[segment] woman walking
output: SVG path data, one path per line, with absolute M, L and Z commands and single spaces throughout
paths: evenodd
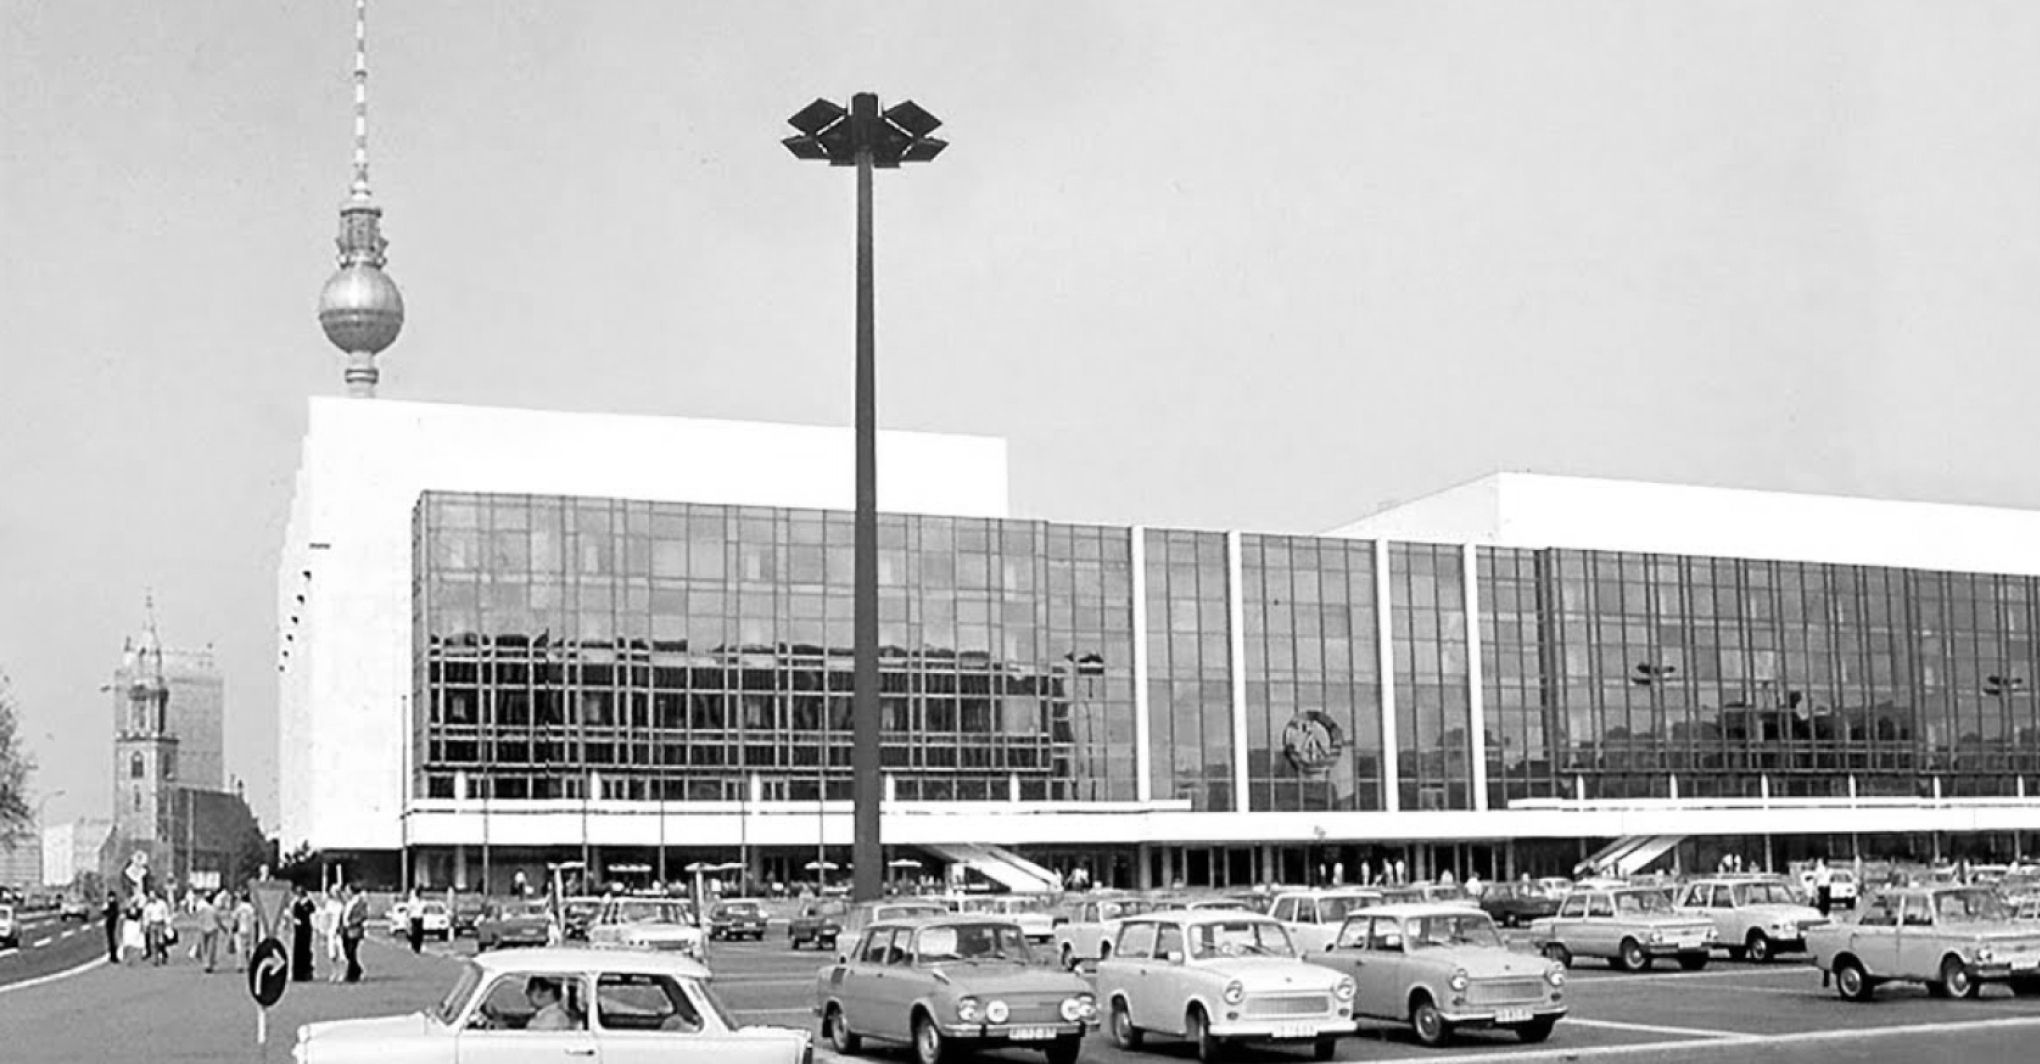
M 310 982 L 314 977 L 313 938 L 313 924 L 319 908 L 301 884 L 295 890 L 291 913 L 293 924 L 293 936 L 291 949 L 292 965 L 292 980 L 296 982 Z
M 337 888 L 327 888 L 319 913 L 321 933 L 324 937 L 330 982 L 341 982 L 343 975 L 342 957 L 344 953 L 341 929 L 341 920 L 344 907 Z

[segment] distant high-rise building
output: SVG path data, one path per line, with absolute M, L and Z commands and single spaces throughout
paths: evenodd
M 82 818 L 72 822 L 48 825 L 42 831 L 42 881 L 45 886 L 67 886 L 75 883 L 80 873 L 99 870 L 103 862 L 103 855 L 113 828 L 112 822 L 103 818 Z

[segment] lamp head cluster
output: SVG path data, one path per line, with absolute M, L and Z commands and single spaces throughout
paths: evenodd
M 782 142 L 796 158 L 826 162 L 833 166 L 855 166 L 861 153 L 867 154 L 874 168 L 898 168 L 901 164 L 931 161 L 947 147 L 947 141 L 931 136 L 942 121 L 911 101 L 905 101 L 881 112 L 875 93 L 854 94 L 849 109 L 828 100 L 818 99 L 788 119 L 799 134 Z

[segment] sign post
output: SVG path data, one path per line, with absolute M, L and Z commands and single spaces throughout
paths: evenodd
M 265 937 L 251 954 L 247 974 L 250 993 L 258 1007 L 256 1036 L 258 1049 L 267 1045 L 267 1013 L 282 997 L 288 984 L 290 961 L 283 943 L 274 937 Z

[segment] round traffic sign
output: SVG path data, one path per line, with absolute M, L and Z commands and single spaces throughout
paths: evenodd
M 275 1005 L 283 995 L 288 983 L 290 963 L 286 949 L 279 939 L 272 937 L 264 940 L 254 949 L 248 968 L 248 982 L 251 995 L 258 1005 L 266 1009 Z

